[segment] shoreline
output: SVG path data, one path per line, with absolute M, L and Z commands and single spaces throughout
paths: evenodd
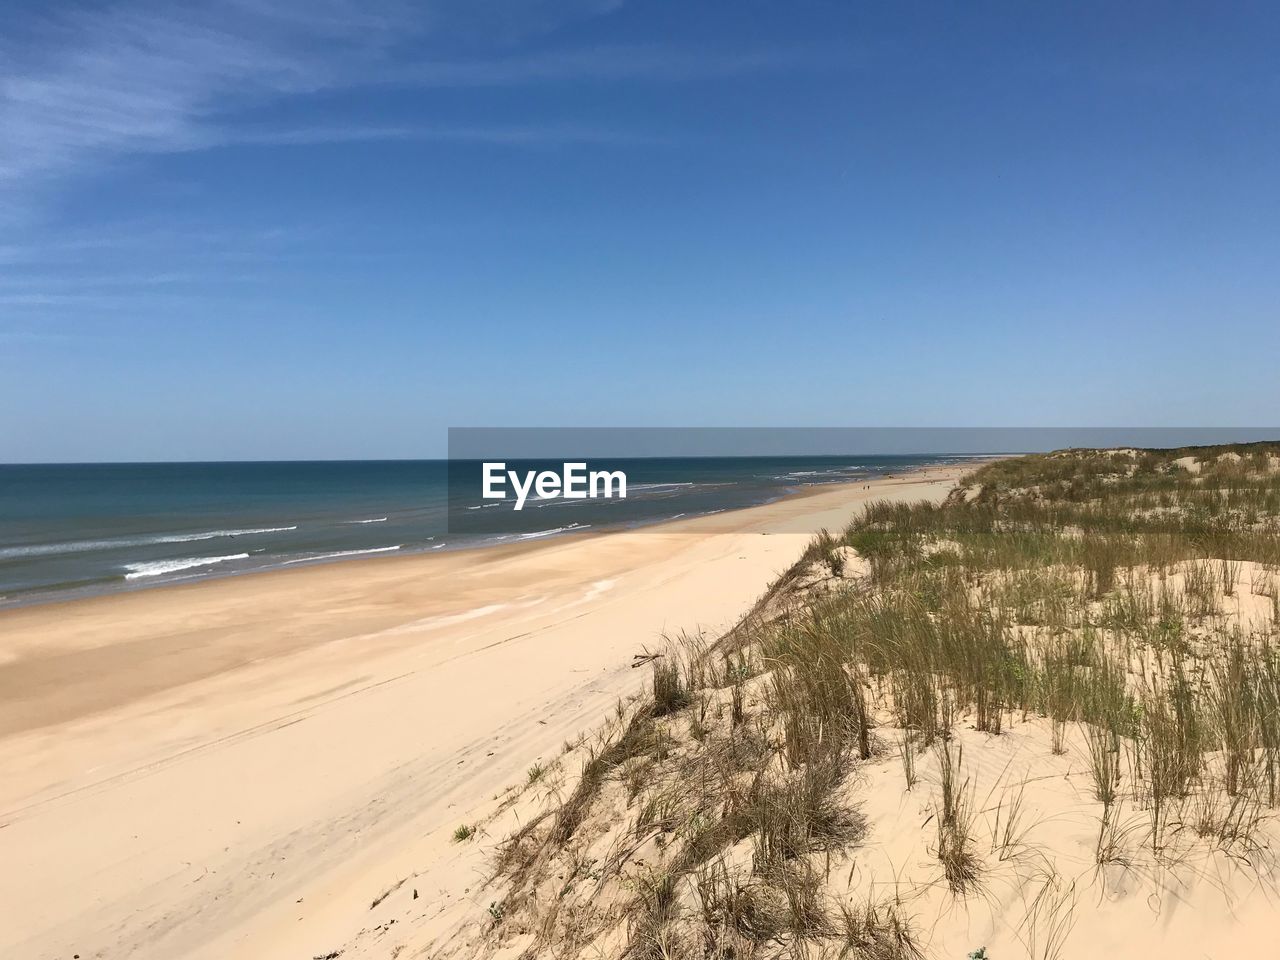
M 288 574 L 358 563 L 407 561 L 489 551 L 516 550 L 545 546 L 572 538 L 594 537 L 672 529 L 710 517 L 736 514 L 779 503 L 827 493 L 838 488 L 854 488 L 892 478 L 945 467 L 967 467 L 971 469 L 1000 455 L 941 455 L 956 462 L 923 464 L 906 468 L 899 474 L 885 474 L 849 482 L 837 481 L 802 485 L 759 503 L 650 522 L 626 523 L 558 532 L 514 542 L 486 541 L 436 547 L 417 545 L 409 549 L 381 547 L 360 551 L 365 555 L 307 560 L 283 560 L 273 565 L 245 570 L 223 572 L 215 569 L 200 574 L 152 583 L 122 583 L 90 588 L 34 592 L 27 598 L 18 595 L 0 599 L 0 626 L 8 613 L 34 608 L 57 607 L 162 590 L 198 587 L 220 581 L 276 574 Z
M 154 634 L 173 620 L 215 616 L 247 602 L 275 602 L 340 594 L 367 601 L 378 592 L 421 575 L 439 581 L 439 595 L 420 598 L 421 619 L 466 615 L 472 611 L 441 602 L 450 580 L 473 569 L 536 561 L 535 557 L 571 546 L 629 538 L 701 536 L 739 532 L 751 526 L 757 516 L 767 523 L 777 507 L 895 482 L 926 482 L 933 471 L 956 469 L 927 465 L 894 477 L 884 477 L 864 483 L 822 484 L 759 505 L 659 523 L 632 530 L 577 532 L 538 540 L 445 551 L 351 558 L 329 562 L 275 568 L 10 608 L 0 613 L 0 736 L 74 718 L 87 708 L 100 709 L 118 705 L 123 697 L 111 696 L 97 683 L 99 670 L 115 671 L 128 664 L 163 658 L 169 666 L 163 677 L 137 673 L 111 691 L 137 697 L 232 670 L 254 658 L 221 657 L 188 648 L 183 663 L 174 665 L 168 651 L 155 650 Z M 122 623 L 132 623 L 138 633 L 125 657 L 115 656 L 115 644 L 99 645 L 91 634 L 103 625 L 109 632 Z M 275 657 L 348 637 L 345 629 L 318 623 L 308 642 L 277 647 Z M 41 657 L 42 646 L 68 646 L 85 664 L 70 683 L 63 668 L 66 656 Z M 362 622 L 357 634 L 370 636 L 404 627 L 399 620 L 386 622 L 375 615 Z M 38 717 L 22 707 L 37 690 L 49 691 L 44 706 L 57 703 L 51 714 Z M 220 624 L 224 635 L 240 625 L 224 622 Z M 58 635 L 72 634 L 60 645 Z
M 444 829 L 522 775 L 533 757 L 550 755 L 645 680 L 630 658 L 666 633 L 728 628 L 796 558 L 817 528 L 841 525 L 869 500 L 939 498 L 978 462 L 964 462 L 848 485 L 827 485 L 767 504 L 608 535 L 598 533 L 432 556 L 375 557 L 21 608 L 0 615 L 0 765 L 0 854 L 13 868 L 0 878 L 0 952 L 30 957 L 139 955 L 194 958 L 323 954 L 334 924 L 361 921 L 372 895 L 360 877 Z

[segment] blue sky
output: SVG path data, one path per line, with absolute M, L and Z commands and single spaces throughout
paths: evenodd
M 216 0 L 204 3 L 5 3 L 0 9 L 0 461 L 442 456 L 448 425 L 1265 425 L 1280 407 L 1279 237 L 1280 17 L 1268 4 L 735 2 Z

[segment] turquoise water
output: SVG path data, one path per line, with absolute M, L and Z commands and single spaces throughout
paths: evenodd
M 608 469 L 625 469 L 629 487 L 627 500 L 532 500 L 518 517 L 505 506 L 491 510 L 480 497 L 479 472 L 455 461 L 399 461 L 38 465 L 0 465 L 0 607 L 333 560 L 484 546 L 552 537 L 574 532 L 641 527 L 661 521 L 765 503 L 808 486 L 873 477 L 951 458 L 939 456 L 847 457 L 689 458 L 609 461 Z

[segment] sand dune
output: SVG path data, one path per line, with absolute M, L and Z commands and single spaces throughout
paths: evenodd
M 714 641 L 676 639 L 649 668 L 649 687 L 467 817 L 451 845 L 448 828 L 420 839 L 363 884 L 378 891 L 346 929 L 332 928 L 328 952 L 352 957 L 529 958 L 944 958 L 1057 960 L 1096 953 L 1174 958 L 1270 956 L 1280 838 L 1280 651 L 1276 489 L 1268 449 L 1064 452 L 989 464 L 940 506 L 874 506 L 836 537 L 819 537 L 747 624 Z M 1191 452 L 1202 469 L 1187 472 L 1177 453 Z

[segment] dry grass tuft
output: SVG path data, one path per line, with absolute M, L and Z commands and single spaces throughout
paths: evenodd
M 864 884 L 856 847 L 876 835 L 859 807 L 860 784 L 881 753 L 896 746 L 906 791 L 928 790 L 924 840 L 942 868 L 938 896 L 968 897 L 999 874 L 1038 863 L 1019 936 L 1036 960 L 1064 957 L 1078 891 L 1035 856 L 1025 783 L 1013 785 L 985 809 L 992 855 L 984 861 L 975 838 L 975 786 L 962 751 L 1002 742 L 1022 723 L 1045 724 L 1045 761 L 1079 776 L 1081 802 L 1097 804 L 1096 865 L 1105 879 L 1139 861 L 1175 869 L 1193 849 L 1224 852 L 1242 863 L 1270 862 L 1263 831 L 1280 796 L 1280 472 L 1269 468 L 1280 444 L 1261 447 L 1159 451 L 1069 451 L 998 461 L 972 473 L 944 503 L 874 503 L 841 532 L 823 532 L 741 623 L 712 645 L 695 636 L 676 636 L 652 662 L 651 695 L 615 720 L 609 736 L 585 751 L 578 781 L 552 810 L 533 820 L 501 847 L 496 869 L 510 888 L 503 925 L 534 931 L 525 955 L 746 958 L 808 955 L 897 960 L 926 955 L 905 904 L 872 896 L 873 887 L 834 893 L 833 866 L 845 862 Z M 853 550 L 863 576 L 846 577 Z

